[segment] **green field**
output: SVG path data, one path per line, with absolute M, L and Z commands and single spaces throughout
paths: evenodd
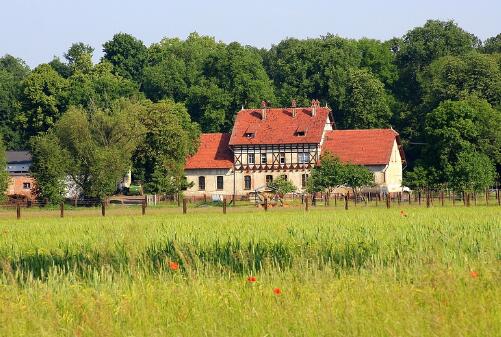
M 0 336 L 501 336 L 501 206 L 419 208 L 402 206 L 389 209 L 361 206 L 345 211 L 340 208 L 316 207 L 307 212 L 295 208 L 264 211 L 252 208 L 228 209 L 228 214 L 223 215 L 220 208 L 197 208 L 184 215 L 176 208 L 149 208 L 146 216 L 141 216 L 139 208 L 112 207 L 105 217 L 99 217 L 99 209 L 68 211 L 63 219 L 57 218 L 57 211 L 23 210 L 23 217 L 17 221 L 12 210 L 0 210 Z M 179 263 L 179 270 L 170 270 L 171 262 Z M 248 276 L 254 276 L 257 282 L 248 282 Z

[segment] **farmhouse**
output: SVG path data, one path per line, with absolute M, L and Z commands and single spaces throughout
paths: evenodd
M 319 163 L 321 154 L 330 152 L 345 162 L 366 166 L 374 173 L 375 189 L 381 192 L 401 192 L 402 172 L 405 159 L 398 133 L 391 129 L 351 130 L 336 130 L 332 112 L 328 107 L 321 107 L 318 101 L 313 100 L 311 107 L 302 108 L 296 107 L 294 101 L 291 108 L 268 108 L 264 103 L 261 109 L 243 109 L 237 113 L 233 129 L 231 134 L 219 133 L 201 134 L 199 152 L 187 159 L 185 174 L 189 182 L 193 182 L 193 186 L 185 192 L 188 196 L 219 195 L 231 195 L 244 196 L 255 190 L 260 190 L 279 176 L 287 177 L 301 192 L 305 190 L 308 177 L 312 168 Z
M 26 199 L 31 200 L 35 198 L 34 189 L 33 189 L 35 182 L 29 173 L 32 162 L 32 157 L 29 151 L 6 151 L 7 169 L 6 167 L 9 177 L 9 183 L 7 191 L 7 195 L 11 198 L 18 199 Z

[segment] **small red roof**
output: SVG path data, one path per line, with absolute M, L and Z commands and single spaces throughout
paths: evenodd
M 230 134 L 226 133 L 211 133 L 209 134 L 202 134 L 200 138 L 200 145 L 196 154 L 188 158 L 184 169 L 200 169 L 231 168 L 233 165 L 233 154 L 229 147 Z
M 262 109 L 243 109 L 237 113 L 229 144 L 234 145 L 275 144 L 295 144 L 320 143 L 326 123 L 331 123 L 328 118 L 331 111 L 329 108 L 317 106 L 315 116 L 312 116 L 312 108 L 296 108 L 296 116 L 292 117 L 292 108 L 266 108 L 266 119 L 262 119 Z M 304 133 L 304 135 L 298 135 L 299 131 Z M 253 134 L 253 137 L 245 134 Z
M 399 134 L 392 129 L 368 129 L 366 130 L 336 130 L 326 132 L 326 136 L 322 148 L 322 153 L 329 152 L 338 157 L 341 161 L 359 165 L 385 165 L 389 163 L 395 139 L 400 146 Z M 405 160 L 401 150 L 402 161 Z

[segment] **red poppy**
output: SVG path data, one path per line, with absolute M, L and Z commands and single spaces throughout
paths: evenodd
M 281 289 L 279 288 L 274 288 L 273 290 L 274 294 L 279 295 L 282 293 Z
M 248 282 L 252 283 L 257 281 L 257 278 L 253 276 L 249 276 L 247 279 L 247 283 Z
M 179 264 L 175 262 L 171 262 L 173 261 L 169 262 L 169 268 L 174 271 L 179 269 Z
M 472 278 L 477 278 L 478 277 L 478 273 L 476 271 L 472 271 L 471 270 L 470 275 Z

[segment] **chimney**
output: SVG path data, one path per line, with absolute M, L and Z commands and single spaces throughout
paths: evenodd
M 292 104 L 292 117 L 296 117 L 296 110 L 297 104 L 295 99 L 292 99 L 291 106 Z
M 316 114 L 317 102 L 314 98 L 314 100 L 312 100 L 311 104 L 312 112 L 312 116 L 313 118 Z
M 262 120 L 266 120 L 267 105 L 266 101 L 263 100 L 261 103 L 262 111 Z

